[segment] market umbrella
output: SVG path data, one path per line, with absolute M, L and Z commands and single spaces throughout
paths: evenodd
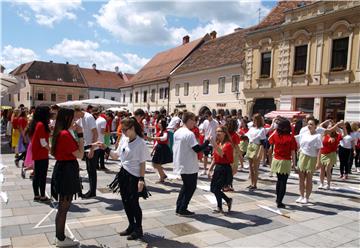
M 105 108 L 110 107 L 119 107 L 124 105 L 124 104 L 119 102 L 107 99 L 101 98 L 96 98 L 94 99 L 89 99 L 83 100 L 81 101 L 83 105 L 89 105 L 100 106 Z
M 75 101 L 69 101 L 61 103 L 55 104 L 61 107 L 65 107 L 63 108 L 69 107 L 80 106 L 84 105 L 82 103 L 82 101 L 77 100 Z
M 19 92 L 21 88 L 23 88 L 26 86 L 25 81 L 24 79 L 8 74 L 2 73 L 0 73 L 1 91 L 1 95 L 2 97 L 9 94 L 14 94 Z
M 113 107 L 106 109 L 109 110 L 113 112 L 124 112 L 128 111 L 128 109 L 124 107 Z

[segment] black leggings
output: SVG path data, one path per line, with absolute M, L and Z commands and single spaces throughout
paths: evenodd
M 340 174 L 342 175 L 347 174 L 345 175 L 349 174 L 350 168 L 350 157 L 352 149 L 347 149 L 341 146 L 339 146 L 338 155 L 339 155 L 340 165 Z
M 288 174 L 281 174 L 277 173 L 277 178 L 278 178 L 276 186 L 276 194 L 277 196 L 276 201 L 278 204 L 282 203 L 284 197 L 286 192 L 286 186 L 288 178 Z
M 215 195 L 217 202 L 217 207 L 222 210 L 222 199 L 223 199 L 228 203 L 230 198 L 226 196 L 222 190 L 223 186 L 227 186 L 228 182 L 229 175 L 232 175 L 231 165 L 216 165 L 213 176 L 212 177 L 210 188 L 211 192 Z
M 135 230 L 136 229 L 138 230 L 142 228 L 142 211 L 139 202 L 138 186 L 139 178 L 132 175 L 122 168 L 122 169 L 125 174 L 123 178 L 126 181 L 121 183 L 120 192 L 123 204 L 129 223 L 129 229 Z
M 32 185 L 34 194 L 36 197 L 39 196 L 39 188 L 41 197 L 45 197 L 45 191 L 46 185 L 47 173 L 49 161 L 50 160 L 47 159 L 43 160 L 35 160 L 34 163 L 34 173 Z
M 356 148 L 355 163 L 355 165 L 357 168 L 360 167 L 360 148 Z
M 61 195 L 58 204 L 58 210 L 56 216 L 55 222 L 56 230 L 56 238 L 59 240 L 63 241 L 65 238 L 65 226 L 67 213 L 70 207 L 72 196 L 65 197 Z

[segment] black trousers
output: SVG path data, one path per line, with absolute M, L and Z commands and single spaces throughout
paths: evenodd
M 340 165 L 340 174 L 342 175 L 347 174 L 345 175 L 349 174 L 350 168 L 350 157 L 352 149 L 347 149 L 341 146 L 339 146 L 338 155 L 339 155 Z
M 277 173 L 277 177 L 276 192 L 276 201 L 278 204 L 282 202 L 286 192 L 286 186 L 288 178 L 288 174 L 281 174 Z
M 97 181 L 97 173 L 96 169 L 98 165 L 98 161 L 96 155 L 95 157 L 95 152 L 94 150 L 94 155 L 90 160 L 87 156 L 87 152 L 85 155 L 86 166 L 88 174 L 89 184 L 89 193 L 93 195 L 96 195 Z
M 193 173 L 195 174 L 181 174 L 181 179 L 182 177 L 183 184 L 179 193 L 176 204 L 176 212 L 178 213 L 182 211 L 187 210 L 188 206 L 189 203 L 196 189 L 197 183 L 198 173 Z
M 45 192 L 47 175 L 49 160 L 47 159 L 43 159 L 45 160 L 35 160 L 34 163 L 34 173 L 32 185 L 33 187 L 33 191 L 35 196 L 39 196 L 39 188 L 40 190 L 40 195 L 41 197 L 45 197 Z
M 139 202 L 138 186 L 139 178 L 132 175 L 125 170 L 126 169 L 121 168 L 121 173 L 125 173 L 122 177 L 123 182 L 121 182 L 120 191 L 121 196 L 124 208 L 128 219 L 129 225 L 129 229 L 133 230 L 138 229 L 138 230 L 142 228 L 142 211 Z
M 357 168 L 360 167 L 360 148 L 356 148 L 355 163 L 355 165 Z
M 222 209 L 222 199 L 223 199 L 227 202 L 229 202 L 229 198 L 226 196 L 222 190 L 223 187 L 229 185 L 228 182 L 229 175 L 233 176 L 232 175 L 232 170 L 230 164 L 228 165 L 216 165 L 212 178 L 210 188 L 211 192 L 215 195 L 217 202 L 217 207 L 221 209 Z
M 104 169 L 105 167 L 105 162 L 104 164 L 105 158 L 105 150 L 101 149 L 97 149 L 96 151 L 95 149 L 94 156 L 96 156 L 97 166 L 98 169 L 99 167 L 100 165 L 100 168 Z

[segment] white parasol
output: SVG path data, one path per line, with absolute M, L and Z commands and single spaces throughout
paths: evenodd
M 21 88 L 23 88 L 26 86 L 25 81 L 24 79 L 8 74 L 2 73 L 0 73 L 1 89 L 1 95 L 2 97 L 9 94 L 15 94 L 19 92 Z

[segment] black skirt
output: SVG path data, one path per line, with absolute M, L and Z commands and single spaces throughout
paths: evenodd
M 57 201 L 60 195 L 60 198 L 66 197 L 67 200 L 72 199 L 75 194 L 76 198 L 76 195 L 81 192 L 81 188 L 79 172 L 79 165 L 77 160 L 72 160 L 68 161 L 57 161 L 54 167 L 51 182 L 51 194 Z
M 212 178 L 210 187 L 211 187 L 212 190 L 214 187 L 218 187 L 222 188 L 228 186 L 230 186 L 232 183 L 233 178 L 232 174 L 232 170 L 230 164 L 216 164 Z
M 160 164 L 160 165 L 169 163 L 173 162 L 173 156 L 171 151 L 168 145 L 166 144 L 157 144 L 154 149 L 155 149 L 153 159 L 152 157 L 152 162 L 156 164 Z

